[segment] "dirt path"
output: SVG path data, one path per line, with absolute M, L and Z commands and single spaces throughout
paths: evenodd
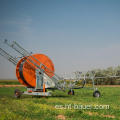
M 2 87 L 24 87 L 24 85 L 0 85 L 0 89 Z

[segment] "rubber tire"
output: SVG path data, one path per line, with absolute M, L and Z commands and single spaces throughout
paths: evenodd
M 75 94 L 74 90 L 69 90 L 68 93 L 68 95 L 74 95 Z
M 15 89 L 14 94 L 15 99 L 16 98 L 20 98 L 22 94 L 22 93 L 19 89 Z
M 99 98 L 101 95 L 99 91 L 98 90 L 93 92 L 93 97 L 95 97 Z

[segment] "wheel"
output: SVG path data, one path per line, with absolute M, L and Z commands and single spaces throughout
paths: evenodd
M 93 97 L 100 97 L 101 95 L 99 91 L 98 90 L 93 92 Z
M 22 93 L 19 89 L 15 89 L 14 96 L 16 98 L 21 98 L 19 97 L 23 94 Z
M 73 91 L 72 89 L 68 91 L 68 95 L 74 95 L 74 89 Z

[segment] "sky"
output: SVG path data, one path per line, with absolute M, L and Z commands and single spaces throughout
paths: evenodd
M 59 75 L 63 73 L 70 73 L 76 71 L 84 71 L 101 68 L 106 68 L 112 66 L 116 66 L 120 65 L 120 53 L 119 55 L 120 47 L 120 0 L 0 0 L 0 41 L 6 38 L 11 41 L 15 40 L 26 49 L 30 52 L 37 53 L 41 53 L 46 55 L 50 57 L 53 62 L 55 66 L 55 72 Z M 0 55 L 0 78 L 5 79 L 9 78 L 12 79 L 16 79 L 15 70 L 15 66 L 4 58 Z

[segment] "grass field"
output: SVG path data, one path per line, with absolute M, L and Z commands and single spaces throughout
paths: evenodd
M 67 94 L 67 90 L 66 92 L 58 91 L 58 90 L 53 92 L 53 97 L 40 97 L 40 98 L 24 95 L 19 99 L 14 98 L 14 93 L 15 87 L 10 87 L 6 88 L 2 87 L 1 89 L 0 87 L 0 120 L 54 120 L 58 119 L 67 120 L 113 120 L 120 120 L 120 88 L 118 87 L 112 87 L 114 88 L 108 87 L 100 87 L 99 89 L 101 92 L 102 96 L 99 98 L 93 98 L 92 96 L 93 92 L 94 91 L 85 89 L 75 90 L 75 95 L 73 96 L 68 96 Z M 18 88 L 23 91 L 26 89 L 23 87 Z M 106 105 L 110 105 L 107 108 Z
M 19 81 L 17 80 L 0 80 L 0 85 L 20 85 Z

